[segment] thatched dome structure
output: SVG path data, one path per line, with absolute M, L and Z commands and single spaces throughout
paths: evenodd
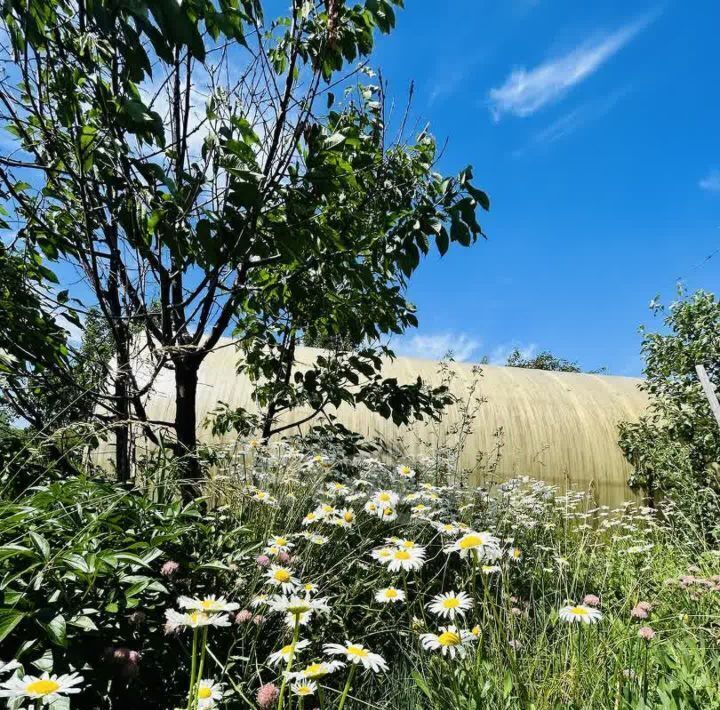
M 502 450 L 495 474 L 503 478 L 524 475 L 578 488 L 595 488 L 599 502 L 617 504 L 629 495 L 626 482 L 630 468 L 617 445 L 619 421 L 637 419 L 647 406 L 647 396 L 639 390 L 640 380 L 627 377 L 566 373 L 483 365 L 477 393 L 487 400 L 481 406 L 461 462 L 471 468 L 479 453 L 491 454 L 498 442 L 496 431 L 502 427 Z M 247 378 L 236 374 L 237 352 L 233 346 L 219 348 L 205 359 L 199 374 L 198 401 L 198 422 L 202 421 L 222 401 L 233 407 L 241 406 L 253 411 L 252 393 Z M 411 455 L 427 454 L 417 441 L 429 433 L 423 424 L 401 429 L 362 408 L 354 409 L 343 406 L 337 413 L 339 421 L 350 429 L 370 438 L 379 437 L 391 445 L 398 445 Z M 438 362 L 401 357 L 385 364 L 384 375 L 395 377 L 401 382 L 413 382 L 419 375 L 430 383 L 439 383 Z M 173 372 L 165 371 L 160 376 L 148 401 L 148 413 L 151 419 L 171 421 L 173 417 Z M 459 397 L 465 398 L 475 375 L 470 364 L 451 364 L 455 374 L 451 390 Z M 299 368 L 312 362 L 320 351 L 308 348 L 297 348 L 296 357 Z M 451 408 L 444 417 L 440 429 L 446 429 L 456 422 L 459 413 Z M 209 429 L 200 431 L 201 440 L 210 440 Z M 301 411 L 293 414 L 292 420 L 303 418 Z

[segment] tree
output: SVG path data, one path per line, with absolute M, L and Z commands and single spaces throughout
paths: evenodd
M 665 496 L 693 521 L 702 525 L 708 535 L 717 539 L 720 535 L 720 432 L 697 376 L 695 366 L 701 364 L 705 366 L 711 380 L 717 386 L 720 381 L 720 304 L 713 294 L 700 291 L 690 296 L 684 296 L 668 307 L 664 321 L 664 332 L 654 333 L 643 330 L 642 352 L 645 360 L 643 387 L 650 397 L 649 413 L 637 423 L 624 423 L 621 428 L 620 445 L 634 469 L 630 482 L 632 486 L 645 491 L 650 501 Z M 656 313 L 664 309 L 659 305 L 655 305 Z
M 576 362 L 555 356 L 549 351 L 543 351 L 534 356 L 526 355 L 518 349 L 516 347 L 507 359 L 506 366 L 551 371 L 579 373 L 584 372 Z M 593 374 L 600 374 L 606 371 L 605 367 L 586 372 Z
M 196 397 L 199 365 L 231 329 L 244 351 L 245 367 L 258 382 L 273 422 L 278 410 L 294 404 L 289 394 L 294 346 L 300 331 L 320 336 L 345 335 L 370 344 L 364 358 L 346 359 L 329 398 L 317 378 L 294 390 L 319 413 L 345 390 L 344 382 L 369 375 L 368 361 L 377 376 L 361 398 L 389 416 L 427 408 L 418 386 L 409 390 L 378 377 L 378 336 L 416 325 L 415 315 L 403 296 L 406 282 L 433 241 L 442 254 L 452 241 L 467 247 L 482 233 L 474 212 L 489 206 L 486 195 L 472 186 L 470 169 L 451 179 L 435 173 L 436 146 L 427 131 L 408 144 L 401 124 L 396 141 L 389 139 L 382 91 L 363 62 L 372 50 L 374 31 L 390 32 L 400 0 L 370 0 L 354 5 L 338 0 L 317 4 L 293 0 L 289 17 L 267 22 L 260 0 L 92 2 L 84 0 L 9 0 L 3 10 L 13 67 L 0 84 L 0 107 L 23 152 L 0 158 L 0 180 L 11 211 L 21 222 L 19 237 L 52 260 L 66 260 L 83 275 L 85 286 L 109 327 L 116 361 L 112 398 L 119 452 L 128 445 L 122 438 L 129 416 L 170 435 L 187 479 L 195 481 L 201 473 L 196 453 Z M 174 371 L 176 401 L 174 421 L 149 421 L 143 402 L 157 375 L 167 367 Z M 134 329 L 142 333 L 143 360 L 151 364 L 151 377 L 139 382 Z M 335 90 L 343 92 L 346 100 L 335 108 Z

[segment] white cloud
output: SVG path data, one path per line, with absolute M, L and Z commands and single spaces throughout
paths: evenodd
M 547 61 L 530 70 L 523 68 L 515 69 L 500 87 L 492 89 L 489 93 L 491 108 L 494 118 L 498 121 L 505 113 L 521 117 L 529 116 L 547 104 L 559 98 L 574 86 L 590 76 L 648 25 L 655 17 L 656 13 L 652 13 L 622 27 L 613 33 L 602 35 L 586 41 L 566 54 Z
M 451 351 L 455 360 L 460 362 L 469 360 L 476 351 L 480 345 L 480 341 L 476 340 L 465 334 L 448 333 L 425 335 L 418 334 L 403 339 L 394 346 L 394 350 L 400 355 L 435 360 L 440 360 Z
M 713 192 L 720 192 L 720 170 L 712 170 L 708 175 L 699 181 L 699 187 L 705 190 Z

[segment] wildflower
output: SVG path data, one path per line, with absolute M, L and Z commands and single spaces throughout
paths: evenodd
M 216 702 L 222 701 L 223 691 L 222 684 L 216 682 L 210 679 L 203 679 L 199 681 L 197 691 L 197 706 L 198 710 L 208 709 L 214 707 Z
M 593 594 L 586 594 L 583 599 L 583 604 L 587 606 L 594 607 L 599 607 L 601 602 L 599 597 Z
M 386 671 L 388 667 L 384 659 L 378 654 L 372 652 L 367 649 L 361 644 L 354 644 L 347 640 L 344 646 L 340 644 L 326 644 L 323 649 L 326 654 L 333 655 L 344 655 L 348 661 L 357 664 L 362 664 L 364 668 L 375 672 Z
M 387 587 L 376 592 L 375 597 L 375 601 L 382 603 L 395 603 L 406 600 L 404 591 L 396 589 L 395 587 Z
M 293 645 L 289 644 L 284 646 L 279 650 L 271 654 L 268 658 L 268 664 L 274 666 L 282 661 L 286 662 L 289 660 Z M 305 648 L 310 645 L 310 640 L 301 640 L 296 643 L 294 651 L 295 656 Z
M 287 552 L 294 546 L 292 542 L 285 536 L 278 535 L 280 536 L 273 536 L 267 541 L 267 545 L 275 550 L 276 550 L 275 554 L 282 552 Z
M 387 561 L 389 571 L 394 572 L 401 570 L 405 571 L 418 570 L 424 565 L 425 548 L 421 547 L 415 547 L 410 549 L 400 548 L 392 551 L 392 555 Z
M 380 507 L 377 512 L 377 516 L 386 522 L 390 522 L 397 519 L 398 515 L 396 509 L 392 507 Z
M 392 557 L 393 553 L 392 549 L 388 547 L 384 547 L 375 549 L 370 553 L 373 558 L 374 559 L 382 563 L 389 562 Z
M 269 566 L 271 562 L 270 558 L 265 554 L 260 554 L 256 559 L 256 563 L 259 567 L 264 568 Z
M 207 626 L 225 627 L 230 625 L 229 617 L 225 614 L 208 614 L 204 612 L 195 610 L 185 613 L 170 609 L 167 609 L 165 615 L 167 620 L 166 627 L 170 632 L 182 627 L 197 628 Z
M 351 527 L 355 521 L 355 514 L 353 510 L 346 508 L 339 512 L 339 514 L 334 520 L 333 518 L 333 523 L 339 526 L 344 527 Z
M 302 585 L 302 590 L 307 594 L 314 593 L 318 588 L 317 584 L 311 583 L 306 583 Z
M 252 618 L 252 622 L 257 626 L 258 626 L 262 625 L 265 621 L 265 617 L 262 615 L 254 615 Z
M 637 605 L 630 611 L 630 616 L 635 619 L 647 619 L 649 616 L 649 611 L 647 608 Z
M 273 705 L 279 697 L 279 689 L 272 683 L 268 683 L 261 686 L 258 690 L 256 697 L 256 703 L 261 710 L 265 710 Z
M 399 465 L 396 469 L 397 474 L 404 478 L 411 479 L 415 477 L 415 472 L 410 466 L 406 465 Z
M 267 579 L 270 584 L 280 587 L 284 593 L 289 594 L 300 584 L 300 580 L 297 578 L 292 576 L 292 572 L 289 568 L 282 566 L 272 564 L 266 575 Z
M 446 553 L 458 552 L 462 558 L 472 553 L 480 558 L 484 558 L 491 561 L 501 555 L 498 539 L 487 532 L 478 532 L 470 531 L 462 536 L 452 544 L 445 547 Z
M 244 624 L 250 622 L 253 618 L 253 614 L 249 609 L 244 609 L 240 611 L 235 615 L 235 624 Z
M 466 611 L 472 608 L 473 602 L 471 598 L 464 592 L 455 593 L 451 591 L 436 595 L 431 602 L 427 604 L 428 609 L 433 613 L 442 617 L 454 620 L 458 614 L 464 616 Z
M 239 603 L 228 603 L 223 596 L 218 598 L 215 595 L 208 595 L 202 598 L 192 598 L 185 596 L 178 597 L 178 605 L 182 608 L 186 609 L 203 611 L 208 613 L 217 612 L 229 612 L 236 611 L 239 607 Z
M 509 559 L 514 562 L 519 562 L 522 560 L 523 554 L 522 550 L 520 548 L 514 547 L 509 549 L 508 554 Z
M 346 665 L 342 662 L 337 660 L 330 661 L 314 662 L 309 664 L 300 670 L 288 673 L 288 677 L 292 680 L 315 679 L 319 679 L 340 669 Z
M 319 519 L 318 515 L 314 512 L 310 512 L 303 518 L 302 523 L 303 526 L 306 526 L 318 521 Z
M 306 680 L 308 681 L 294 683 L 291 687 L 292 692 L 297 696 L 304 697 L 314 695 L 317 689 L 317 685 L 314 681 Z
M 465 646 L 470 642 L 474 640 L 474 636 L 469 632 L 465 630 L 460 630 L 451 625 L 446 627 L 440 626 L 440 634 L 426 633 L 421 635 L 420 639 L 423 647 L 428 650 L 440 650 L 443 656 L 449 655 L 453 660 L 456 655 L 463 657 L 466 652 Z
M 288 597 L 276 595 L 269 600 L 269 605 L 271 609 L 278 612 L 285 613 L 286 617 L 285 621 L 288 626 L 293 627 L 296 622 L 300 625 L 305 625 L 310 621 L 314 613 L 325 613 L 329 612 L 329 607 L 326 598 L 318 598 L 314 599 L 306 595 L 302 597 L 295 595 Z
M 455 523 L 443 523 L 437 522 L 432 525 L 436 530 L 442 534 L 447 535 L 454 535 L 458 533 L 459 529 Z
M 160 572 L 163 576 L 170 577 L 172 576 L 179 570 L 180 566 L 177 562 L 171 560 L 164 563 L 161 568 Z
M 602 614 L 598 609 L 585 605 L 580 604 L 573 606 L 571 605 L 563 607 L 559 610 L 559 615 L 562 620 L 571 623 L 576 622 L 588 624 L 594 624 L 602 618 Z
M 269 599 L 269 594 L 257 594 L 250 602 L 250 606 L 254 609 L 267 603 Z
M 638 631 L 638 636 L 644 640 L 648 642 L 652 640 L 655 636 L 655 631 L 651 627 L 647 626 L 642 626 Z
M 380 490 L 375 493 L 372 500 L 378 508 L 393 508 L 397 505 L 399 498 L 398 494 L 391 490 Z
M 374 501 L 370 500 L 365 504 L 364 508 L 365 512 L 373 515 L 377 514 L 379 507 Z
M 111 647 L 105 650 L 104 659 L 107 663 L 116 666 L 123 677 L 130 678 L 136 677 L 139 673 L 139 666 L 141 655 L 138 651 L 123 647 Z
M 484 574 L 488 575 L 500 572 L 502 567 L 495 565 L 482 565 L 481 570 Z
M 57 676 L 46 672 L 39 677 L 30 675 L 19 677 L 13 677 L 0 684 L 0 697 L 15 698 L 27 698 L 40 701 L 41 704 L 49 704 L 54 702 L 64 695 L 79 693 L 82 689 L 76 686 L 84 681 L 83 677 L 75 673 Z

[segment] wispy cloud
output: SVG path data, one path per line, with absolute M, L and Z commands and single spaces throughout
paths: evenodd
M 458 334 L 449 332 L 444 333 L 424 335 L 418 334 L 403 339 L 394 344 L 395 351 L 400 355 L 429 359 L 438 360 L 451 353 L 456 361 L 466 361 L 470 359 L 480 346 L 480 341 L 462 333 Z
M 589 77 L 653 21 L 657 15 L 655 11 L 625 25 L 610 34 L 599 35 L 587 40 L 564 55 L 547 61 L 532 69 L 520 68 L 513 71 L 501 86 L 491 90 L 489 95 L 491 111 L 496 121 L 506 114 L 524 117 L 531 115 L 549 103 L 558 99 L 573 87 Z
M 712 192 L 720 192 L 720 170 L 715 169 L 710 171 L 708 175 L 699 181 L 699 187 L 704 190 Z
M 597 120 L 609 113 L 620 100 L 630 92 L 629 86 L 616 91 L 601 99 L 590 101 L 563 115 L 535 134 L 530 140 L 527 145 L 513 152 L 513 157 L 519 157 L 535 148 L 539 149 L 552 144 L 570 135 L 584 125 Z

